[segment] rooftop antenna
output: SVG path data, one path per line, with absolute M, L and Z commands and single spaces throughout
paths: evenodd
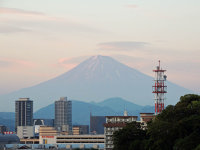
M 124 104 L 124 116 L 128 116 L 128 113 L 126 109 L 126 106 Z

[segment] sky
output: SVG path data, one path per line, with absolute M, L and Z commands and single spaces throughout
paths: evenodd
M 0 0 L 0 95 L 35 85 L 44 81 L 48 80 L 68 71 L 89 57 L 96 55 L 101 55 L 110 56 L 117 60 L 150 76 L 154 76 L 153 70 L 158 64 L 158 60 L 161 60 L 161 65 L 167 72 L 168 80 L 179 85 L 194 91 L 200 93 L 200 31 L 200 0 L 169 0 L 165 1 L 155 0 L 75 0 Z

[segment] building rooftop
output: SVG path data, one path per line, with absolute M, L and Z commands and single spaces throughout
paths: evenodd
M 18 136 L 14 134 L 11 134 L 7 135 L 0 135 L 0 144 L 19 144 L 20 142 L 20 140 Z
M 66 100 L 67 102 L 67 97 L 60 97 L 60 100 Z
M 18 102 L 19 101 L 29 101 L 31 99 L 29 98 L 19 98 Z

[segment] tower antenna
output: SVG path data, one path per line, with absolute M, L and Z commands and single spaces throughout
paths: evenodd
M 160 66 L 160 60 L 157 62 L 159 62 L 159 66 L 158 66 L 155 68 L 157 69 L 152 71 L 155 72 L 155 78 L 154 80 L 155 84 L 153 87 L 152 85 L 153 91 L 151 92 L 155 94 L 155 99 L 154 97 L 155 103 L 155 115 L 160 114 L 164 108 L 164 102 L 166 98 L 165 97 L 165 93 L 167 93 L 167 87 L 165 83 L 167 76 L 164 74 L 166 70 L 162 70 Z

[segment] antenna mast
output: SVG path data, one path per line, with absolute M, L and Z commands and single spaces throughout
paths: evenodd
M 152 85 L 153 91 L 151 92 L 155 94 L 155 99 L 154 97 L 155 103 L 155 115 L 160 114 L 164 108 L 164 100 L 166 99 L 165 97 L 165 93 L 167 93 L 167 85 L 166 87 L 165 83 L 167 76 L 163 73 L 167 70 L 162 70 L 160 66 L 160 60 L 157 62 L 159 62 L 159 66 L 158 66 L 155 68 L 157 69 L 152 71 L 155 72 L 155 81 L 154 79 L 155 84 L 153 87 Z

